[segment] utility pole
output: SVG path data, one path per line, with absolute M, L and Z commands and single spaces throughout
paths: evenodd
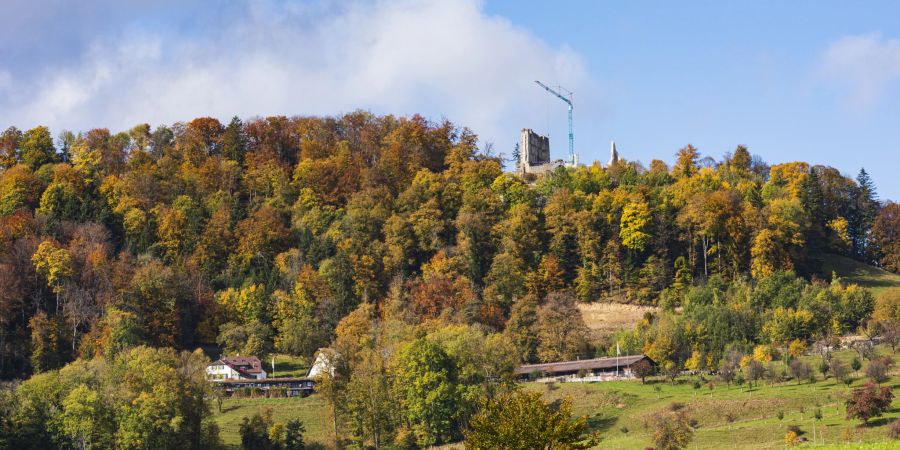
M 558 86 L 556 89 L 568 91 L 568 98 L 562 94 L 539 81 L 535 79 L 535 83 L 542 87 L 547 91 L 559 98 L 567 104 L 568 116 L 568 147 L 570 164 L 574 166 L 576 162 L 574 148 L 573 121 L 573 111 L 572 92 Z

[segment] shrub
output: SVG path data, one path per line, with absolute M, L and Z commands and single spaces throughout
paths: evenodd
M 841 438 L 842 441 L 846 442 L 850 442 L 854 440 L 856 436 L 856 431 L 852 428 L 845 428 L 842 433 Z
M 818 370 L 824 378 L 827 378 L 829 374 L 830 366 L 829 362 L 825 359 L 823 358 L 820 362 L 818 366 Z
M 736 415 L 733 412 L 729 411 L 730 412 L 726 412 L 724 416 L 725 420 L 729 423 L 729 425 L 733 423 L 736 419 Z
M 785 444 L 791 446 L 795 446 L 800 444 L 800 438 L 796 433 L 792 431 L 788 431 L 785 436 Z
M 869 378 L 878 383 L 881 383 L 889 379 L 889 372 L 894 363 L 892 358 L 885 356 L 871 361 L 866 369 L 866 374 Z
M 656 370 L 654 366 L 645 360 L 641 360 L 636 363 L 632 366 L 632 372 L 636 377 L 640 378 L 642 383 L 645 383 L 646 378 L 654 374 L 655 370 Z
M 847 376 L 849 372 L 847 367 L 844 363 L 839 360 L 835 359 L 829 365 L 829 371 L 830 375 L 836 379 L 843 380 Z
M 796 379 L 799 384 L 802 379 L 809 378 L 811 372 L 810 367 L 808 364 L 798 359 L 796 359 L 790 363 L 790 369 L 792 376 Z
M 752 390 L 752 383 L 762 378 L 765 374 L 765 368 L 762 363 L 756 360 L 751 360 L 747 367 L 747 378 L 750 382 L 750 387 Z
M 888 436 L 892 439 L 896 439 L 894 440 L 900 439 L 900 418 L 893 420 L 888 430 Z
M 783 420 L 784 416 L 784 411 L 780 410 L 779 410 L 776 415 L 776 416 L 778 419 L 779 420 Z
M 879 416 L 889 408 L 894 397 L 890 387 L 883 387 L 871 382 L 867 382 L 862 388 L 854 389 L 850 397 L 846 402 L 847 412 L 847 418 L 856 418 L 861 419 L 863 423 L 867 423 L 869 419 Z
M 689 419 L 683 411 L 671 411 L 671 409 L 658 412 L 650 418 L 650 423 L 652 430 L 652 440 L 657 450 L 677 450 L 686 447 L 693 438 L 693 429 L 691 428 Z

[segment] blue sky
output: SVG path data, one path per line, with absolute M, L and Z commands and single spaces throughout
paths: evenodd
M 674 153 L 689 142 L 716 159 L 742 143 L 771 163 L 800 160 L 833 166 L 852 176 L 863 166 L 872 176 L 883 199 L 900 199 L 900 111 L 900 6 L 895 2 L 680 2 L 396 1 L 311 1 L 247 0 L 201 2 L 97 0 L 84 7 L 79 2 L 8 0 L 0 26 L 0 127 L 48 124 L 55 131 L 108 127 L 116 132 L 144 121 L 154 125 L 210 115 L 223 119 L 281 114 L 338 114 L 356 109 L 398 114 L 420 113 L 436 121 L 444 117 L 473 129 L 497 151 L 509 153 L 524 126 L 549 134 L 554 157 L 565 156 L 565 106 L 533 84 L 534 79 L 562 85 L 575 92 L 575 145 L 582 161 L 607 160 L 610 140 L 615 140 L 623 157 L 648 163 L 655 158 L 672 162 Z
M 565 7 L 538 1 L 488 3 L 488 13 L 501 15 L 530 30 L 552 46 L 568 46 L 583 58 L 591 81 L 591 101 L 576 101 L 576 150 L 588 157 L 608 150 L 604 143 L 614 139 L 623 156 L 647 162 L 656 157 L 670 162 L 675 151 L 688 142 L 704 153 L 717 158 L 742 143 L 771 163 L 795 160 L 830 165 L 854 176 L 862 166 L 874 177 L 882 198 L 900 199 L 900 95 L 900 42 L 900 8 L 896 2 L 801 2 L 569 2 Z M 552 124 L 555 151 L 561 150 L 564 122 Z

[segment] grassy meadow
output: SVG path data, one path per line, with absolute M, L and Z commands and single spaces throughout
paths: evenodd
M 812 447 L 813 436 L 820 446 L 828 445 L 843 449 L 849 444 L 865 444 L 866 449 L 880 442 L 887 448 L 898 448 L 886 437 L 889 421 L 900 416 L 900 401 L 894 400 L 894 410 L 865 427 L 859 427 L 859 421 L 846 420 L 844 403 L 850 389 L 861 386 L 864 380 L 857 380 L 849 387 L 832 379 L 810 383 L 786 382 L 774 385 L 764 382 L 758 384 L 750 391 L 747 386 L 726 385 L 717 381 L 711 390 L 706 384 L 697 389 L 693 388 L 696 377 L 683 377 L 674 384 L 656 380 L 645 385 L 634 381 L 598 383 L 562 383 L 549 387 L 530 383 L 526 388 L 542 391 L 548 401 L 571 397 L 575 414 L 587 416 L 589 422 L 603 437 L 600 449 L 638 449 L 651 446 L 650 431 L 644 425 L 646 418 L 676 402 L 682 403 L 690 418 L 696 420 L 694 438 L 688 448 L 707 449 L 773 449 L 786 448 L 784 437 L 789 425 L 797 425 L 805 432 L 803 436 L 810 442 L 803 446 Z M 900 378 L 894 377 L 888 384 L 896 388 L 900 383 Z M 822 419 L 817 421 L 814 416 L 816 408 L 821 409 Z M 784 414 L 779 420 L 779 411 Z
M 747 384 L 729 386 L 712 377 L 712 389 L 698 377 L 682 376 L 674 384 L 660 379 L 648 380 L 647 384 L 634 381 L 592 383 L 524 384 L 523 388 L 541 392 L 547 401 L 556 401 L 568 396 L 572 398 L 574 414 L 587 416 L 591 428 L 601 433 L 603 439 L 598 449 L 641 449 L 650 445 L 650 431 L 644 427 L 645 418 L 677 401 L 683 404 L 689 416 L 696 421 L 694 438 L 689 448 L 704 449 L 787 449 L 784 439 L 788 426 L 797 425 L 805 432 L 802 436 L 809 441 L 802 446 L 814 448 L 899 448 L 898 444 L 890 442 L 886 433 L 890 421 L 900 416 L 900 400 L 895 399 L 892 410 L 883 417 L 871 421 L 869 426 L 860 426 L 859 420 L 846 420 L 844 402 L 851 389 L 861 386 L 865 381 L 860 373 L 849 387 L 831 378 L 823 380 L 820 373 L 816 382 L 805 381 L 799 384 L 794 381 L 771 384 L 767 381 L 759 381 L 750 391 Z M 222 412 L 216 414 L 223 440 L 234 449 L 240 445 L 239 426 L 242 418 L 270 407 L 277 422 L 299 417 L 307 427 L 306 440 L 324 443 L 331 441 L 326 404 L 319 395 L 305 398 L 263 399 L 229 399 L 224 402 Z M 856 353 L 846 350 L 834 353 L 834 358 L 849 361 Z M 887 384 L 900 393 L 900 377 L 894 376 Z M 805 358 L 815 368 L 820 358 L 810 356 Z M 889 348 L 879 348 L 879 354 L 892 354 Z M 817 408 L 821 410 L 822 420 L 816 420 L 814 416 Z M 701 381 L 701 387 L 695 388 L 695 381 Z
M 830 254 L 824 258 L 821 273 L 829 279 L 832 273 L 839 275 L 845 283 L 854 283 L 871 290 L 876 297 L 889 294 L 900 296 L 900 275 L 885 271 L 879 268 L 859 262 L 850 258 L 838 255 Z

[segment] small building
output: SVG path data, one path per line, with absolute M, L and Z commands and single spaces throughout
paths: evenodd
M 335 365 L 340 356 L 337 352 L 329 348 L 320 348 L 316 353 L 314 360 L 307 374 L 307 378 L 315 379 L 326 372 L 333 376 L 335 371 Z
M 518 379 L 543 382 L 604 381 L 635 378 L 632 368 L 640 361 L 645 361 L 656 369 L 657 364 L 645 355 L 629 355 L 616 357 L 608 357 L 571 361 L 524 365 L 517 368 L 514 373 Z
M 208 379 L 215 381 L 234 380 L 259 380 L 267 378 L 267 374 L 263 368 L 261 362 L 257 357 L 253 356 L 243 357 L 237 356 L 235 357 L 223 357 L 211 363 L 206 370 Z

